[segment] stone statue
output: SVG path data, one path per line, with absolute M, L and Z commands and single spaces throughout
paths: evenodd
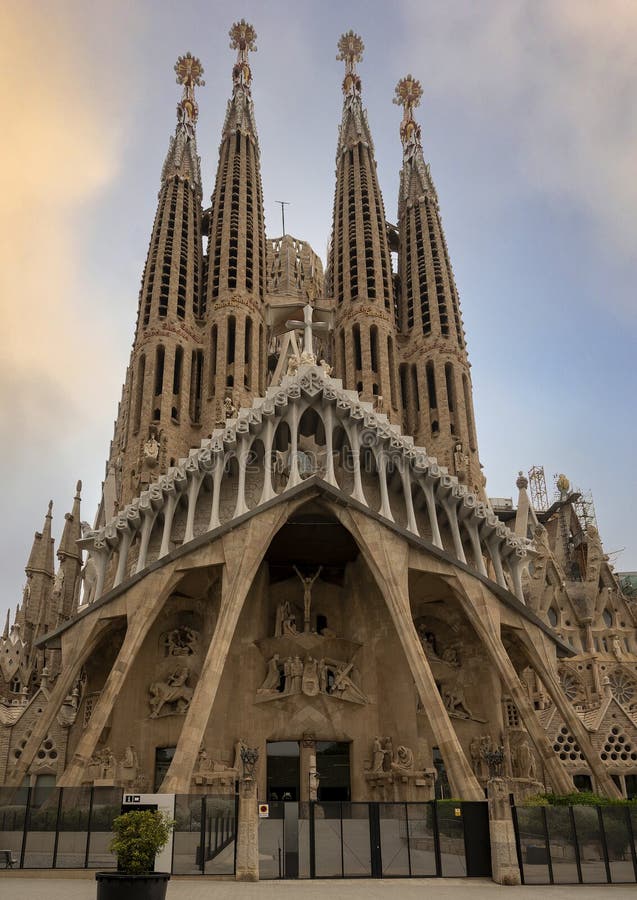
M 304 666 L 303 662 L 298 655 L 291 659 L 290 670 L 290 693 L 300 693 L 302 689 L 302 683 L 304 670 Z
M 372 754 L 372 766 L 371 771 L 379 773 L 383 771 L 383 767 L 385 756 L 385 750 L 381 738 L 377 736 L 374 740 Z
M 333 369 L 325 359 L 320 359 L 320 365 L 323 370 L 324 376 L 331 376 Z
M 165 639 L 165 642 L 168 656 L 182 656 L 193 655 L 198 638 L 198 633 L 193 629 L 188 626 L 180 626 L 168 633 Z
M 611 644 L 612 652 L 616 659 L 619 660 L 623 659 L 624 652 L 618 635 L 613 635 L 612 637 Z
M 293 353 L 288 359 L 286 374 L 289 376 L 293 376 L 297 374 L 298 370 L 301 360 L 299 356 Z
M 305 695 L 310 696 L 316 696 L 319 692 L 318 662 L 312 656 L 308 656 L 304 666 L 302 680 L 302 690 Z
M 535 762 L 533 753 L 527 740 L 525 739 L 519 745 L 517 749 L 517 769 L 521 778 L 535 779 Z
M 232 397 L 226 397 L 223 402 L 223 407 L 224 419 L 230 419 L 235 418 L 237 414 L 237 409 L 233 402 Z
M 185 714 L 190 704 L 193 693 L 193 688 L 187 686 L 190 671 L 188 667 L 184 666 L 172 672 L 164 682 L 155 682 L 151 684 L 149 689 L 150 697 L 149 701 L 151 708 L 150 718 L 157 718 L 166 704 L 170 707 L 175 707 L 167 714 Z
M 204 746 L 202 745 L 199 751 L 195 768 L 195 773 L 203 773 L 212 771 L 213 763 L 208 754 Z
M 472 768 L 476 777 L 480 778 L 483 777 L 484 773 L 481 739 L 479 736 L 474 736 L 471 740 L 469 747 Z
M 313 577 L 304 576 L 295 565 L 293 567 L 303 585 L 304 595 L 304 633 L 310 633 L 311 615 L 311 590 L 314 583 L 319 576 L 323 567 L 320 565 Z
M 458 656 L 457 650 L 452 647 L 448 647 L 442 652 L 441 659 L 449 665 L 455 668 L 460 667 L 460 662 Z
M 368 701 L 365 695 L 349 676 L 349 674 L 353 667 L 353 663 L 346 664 L 341 662 L 336 670 L 333 684 L 331 690 L 332 695 L 344 700 L 348 700 L 361 703 L 367 703 Z
M 283 623 L 283 635 L 291 635 L 293 636 L 298 634 L 296 626 L 296 618 L 294 614 L 290 613 L 286 618 Z
M 159 455 L 159 444 L 154 433 L 153 432 L 143 445 L 143 457 L 146 462 L 157 462 Z
M 232 769 L 233 768 L 236 772 L 239 777 L 243 774 L 243 763 L 241 757 L 241 749 L 247 747 L 247 743 L 244 738 L 240 738 L 235 742 L 234 749 L 234 756 Z
M 284 600 L 277 605 L 275 624 L 274 637 L 281 637 L 284 633 L 283 626 L 285 621 L 290 617 L 291 613 L 290 604 L 288 600 Z
M 301 354 L 300 361 L 300 365 L 316 365 L 316 357 L 310 351 L 303 350 Z
M 266 676 L 263 683 L 256 693 L 261 694 L 266 693 L 268 694 L 278 692 L 280 681 L 279 654 L 275 654 L 269 661 Z
M 393 763 L 393 768 L 406 771 L 412 771 L 414 767 L 414 755 L 411 749 L 403 745 L 398 745 L 396 752 L 396 757 Z
M 390 771 L 393 760 L 394 762 L 393 742 L 391 737 L 387 736 L 385 739 L 384 748 L 384 756 L 383 767 L 384 771 Z
M 64 569 L 60 566 L 55 576 L 54 583 L 53 581 L 52 595 L 56 595 L 58 596 L 62 594 L 65 578 Z
M 139 768 L 138 756 L 136 750 L 132 745 L 128 745 L 120 762 L 120 779 L 125 784 L 132 784 L 138 776 Z
M 326 693 L 328 684 L 328 669 L 324 658 L 319 660 L 318 665 L 319 691 L 322 693 Z
M 452 715 L 461 718 L 473 718 L 472 713 L 468 707 L 465 700 L 464 691 L 460 683 L 456 682 L 453 686 L 443 690 L 442 697 L 448 712 Z

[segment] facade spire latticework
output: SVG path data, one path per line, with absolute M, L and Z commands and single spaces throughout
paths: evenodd
M 477 447 L 470 372 L 458 295 L 440 215 L 438 199 L 428 166 L 424 161 L 420 127 L 414 117 L 414 110 L 420 103 L 423 91 L 420 82 L 410 74 L 400 80 L 395 90 L 394 103 L 404 108 L 400 131 L 403 153 L 398 210 L 399 251 L 398 280 L 400 287 L 398 306 L 401 341 L 400 386 L 405 429 L 468 487 L 479 494 L 483 494 L 483 482 Z
M 158 203 L 142 280 L 135 339 L 119 410 L 105 478 L 101 517 L 107 519 L 147 485 L 153 476 L 163 472 L 185 453 L 196 437 L 193 427 L 198 425 L 201 406 L 201 376 L 203 363 L 199 332 L 202 298 L 203 265 L 201 183 L 200 163 L 196 142 L 197 105 L 194 88 L 204 85 L 202 64 L 188 52 L 175 63 L 176 82 L 184 88 L 177 109 L 177 122 L 162 169 Z
M 384 205 L 377 176 L 372 138 L 361 96 L 361 81 L 355 65 L 363 59 L 364 44 L 359 36 L 350 31 L 339 38 L 337 59 L 345 63 L 345 74 L 342 86 L 344 96 L 342 118 L 339 130 L 336 160 L 336 182 L 332 233 L 326 274 L 327 290 L 336 307 L 335 334 L 335 355 L 336 369 L 347 388 L 358 390 L 363 399 L 372 402 L 394 419 L 399 417 L 398 402 L 394 312 L 394 291 L 390 251 Z
M 207 364 L 204 378 L 206 395 L 209 400 L 204 409 L 204 425 L 209 431 L 223 420 L 224 401 L 239 406 L 265 390 L 266 351 L 264 311 L 266 288 L 266 245 L 259 148 L 251 92 L 252 75 L 248 53 L 256 51 L 256 32 L 252 25 L 242 20 L 230 28 L 230 47 L 238 52 L 232 72 L 232 92 L 223 126 L 215 184 L 208 213 L 209 231 L 205 293 Z

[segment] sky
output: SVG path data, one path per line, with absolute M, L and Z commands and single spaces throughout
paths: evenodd
M 335 61 L 338 36 L 350 28 L 362 35 L 366 50 L 359 68 L 388 220 L 395 221 L 400 164 L 399 109 L 391 103 L 395 85 L 408 72 L 421 80 L 424 94 L 417 116 L 440 200 L 442 217 L 460 295 L 471 363 L 479 444 L 491 496 L 514 497 L 517 471 L 543 464 L 551 494 L 555 474 L 565 472 L 573 485 L 592 492 L 604 546 L 619 571 L 637 570 L 636 392 L 637 161 L 637 5 L 631 0 L 395 0 L 247 1 L 239 5 L 210 0 L 80 0 L 4 0 L 0 5 L 0 107 L 2 142 L 0 173 L 0 444 L 5 480 L 0 545 L 0 615 L 19 601 L 34 530 L 41 530 L 49 498 L 54 500 L 54 533 L 58 540 L 79 477 L 84 482 L 82 519 L 94 517 L 134 327 L 139 287 L 155 210 L 160 173 L 180 94 L 173 69 L 177 57 L 189 50 L 204 63 L 206 86 L 199 89 L 198 147 L 202 160 L 205 199 L 211 194 L 234 56 L 227 31 L 242 16 L 256 26 L 258 51 L 251 60 L 268 236 L 281 234 L 278 200 L 286 200 L 286 231 L 309 242 L 324 260 L 331 224 L 337 126 L 341 116 L 343 64 Z

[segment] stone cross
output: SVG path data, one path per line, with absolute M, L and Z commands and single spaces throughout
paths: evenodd
M 306 304 L 303 308 L 303 322 L 295 320 L 290 320 L 286 322 L 286 328 L 292 330 L 303 329 L 304 335 L 304 343 L 303 347 L 304 353 L 308 354 L 315 359 L 313 343 L 313 330 L 326 330 L 328 326 L 324 323 L 313 323 L 313 308 L 310 304 Z

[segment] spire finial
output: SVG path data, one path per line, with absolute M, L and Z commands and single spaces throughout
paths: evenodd
M 46 518 L 52 518 L 53 500 L 50 500 L 48 504 L 48 510 L 47 508 Z
M 256 52 L 256 32 L 253 26 L 243 19 L 238 22 L 234 23 L 229 32 L 231 49 L 237 49 L 237 59 L 233 71 L 233 81 L 235 88 L 241 87 L 249 91 L 252 75 L 248 60 L 248 52 Z
M 177 76 L 176 81 L 183 86 L 183 96 L 177 107 L 178 122 L 190 129 L 194 128 L 198 115 L 198 107 L 195 99 L 194 86 L 204 86 L 205 82 L 201 77 L 204 72 L 203 66 L 198 58 L 188 52 L 183 56 L 179 57 L 174 67 Z
M 401 140 L 405 148 L 412 143 L 420 144 L 420 127 L 413 118 L 413 109 L 418 106 L 423 93 L 421 83 L 410 74 L 398 81 L 393 102 L 397 105 L 403 106 L 403 117 L 400 128 Z
M 351 30 L 341 36 L 338 42 L 338 53 L 335 59 L 345 62 L 345 77 L 343 81 L 343 93 L 347 96 L 361 93 L 361 81 L 356 71 L 356 63 L 362 61 L 363 57 L 364 46 L 363 39 Z
M 76 484 L 76 492 L 74 500 L 75 499 L 81 499 L 82 484 L 82 480 L 78 480 Z

